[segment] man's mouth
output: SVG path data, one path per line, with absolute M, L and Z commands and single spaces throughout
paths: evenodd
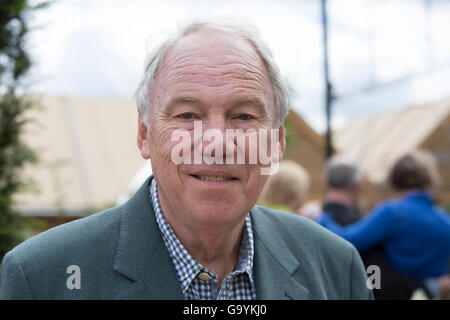
M 195 175 L 190 175 L 197 179 L 204 181 L 224 181 L 237 180 L 237 178 L 235 178 L 227 176 L 213 176 Z

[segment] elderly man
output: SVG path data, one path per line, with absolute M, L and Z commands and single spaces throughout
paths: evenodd
M 353 246 L 307 219 L 254 206 L 267 178 L 261 169 L 273 164 L 260 160 L 252 164 L 247 153 L 243 164 L 217 161 L 239 153 L 238 138 L 225 135 L 230 129 L 245 132 L 264 132 L 260 135 L 245 134 L 245 151 L 252 152 L 249 140 L 263 140 L 264 134 L 276 128 L 278 138 L 277 143 L 266 148 L 273 163 L 281 158 L 285 145 L 283 122 L 287 113 L 289 101 L 286 88 L 268 50 L 256 34 L 232 24 L 194 23 L 166 42 L 149 58 L 144 78 L 137 92 L 139 112 L 138 145 L 144 159 L 152 159 L 153 174 L 127 203 L 83 219 L 54 228 L 21 244 L 6 255 L 2 264 L 0 298 L 13 299 L 288 299 L 372 299 L 372 294 L 366 285 L 366 274 L 357 252 Z M 174 152 L 180 142 L 177 137 L 194 137 L 199 123 L 203 133 L 213 129 L 214 139 L 189 139 L 181 143 L 183 148 Z M 200 152 L 214 156 L 214 163 L 190 161 Z M 174 156 L 181 156 L 183 161 L 175 163 Z

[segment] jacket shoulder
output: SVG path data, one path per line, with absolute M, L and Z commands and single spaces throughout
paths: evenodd
M 254 223 L 255 236 L 265 243 L 267 248 L 277 255 L 278 250 L 295 257 L 298 266 L 295 270 L 291 270 L 292 276 L 309 290 L 309 299 L 373 299 L 372 292 L 366 287 L 367 274 L 358 252 L 352 244 L 316 223 L 306 218 L 291 213 L 287 213 L 256 206 L 252 212 L 252 216 Z M 286 261 L 285 257 L 279 257 L 281 261 Z
M 120 223 L 120 209 L 116 207 L 89 216 L 54 227 L 28 239 L 13 249 L 12 253 L 17 256 L 20 260 L 26 260 L 34 263 L 40 260 L 46 261 L 55 259 L 54 257 L 73 254 L 77 251 L 81 251 L 86 254 L 92 250 L 93 244 L 105 244 L 110 241 L 119 232 L 113 232 L 118 230 Z
M 89 298 L 96 295 L 110 297 L 114 289 L 103 285 L 106 279 L 111 279 L 114 272 L 113 268 L 117 246 L 120 223 L 120 208 L 114 208 L 52 228 L 25 241 L 7 253 L 2 262 L 0 273 L 0 299 L 53 299 Z M 68 290 L 67 281 L 75 269 L 82 274 L 82 290 Z M 104 292 L 98 293 L 105 288 Z

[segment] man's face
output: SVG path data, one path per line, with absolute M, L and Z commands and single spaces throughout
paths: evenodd
M 140 120 L 138 142 L 143 158 L 151 158 L 153 171 L 158 184 L 161 205 L 169 221 L 174 220 L 183 221 L 184 225 L 218 227 L 226 224 L 237 225 L 255 203 L 267 179 L 260 171 L 261 164 L 224 164 L 190 164 L 174 164 L 171 157 L 173 149 L 178 142 L 171 139 L 174 131 L 182 129 L 188 131 L 192 138 L 189 148 L 194 152 L 194 121 L 201 121 L 203 132 L 210 129 L 217 129 L 223 134 L 224 152 L 236 152 L 235 142 L 225 139 L 226 129 L 258 130 L 265 129 L 270 131 L 275 125 L 276 111 L 273 103 L 274 99 L 271 84 L 263 63 L 253 47 L 246 41 L 241 38 L 218 32 L 197 32 L 184 37 L 178 41 L 166 56 L 157 76 L 152 92 L 149 116 L 150 128 L 146 128 Z M 282 126 L 279 133 L 280 153 L 284 152 L 284 129 Z M 209 144 L 204 142 L 199 146 L 204 149 Z

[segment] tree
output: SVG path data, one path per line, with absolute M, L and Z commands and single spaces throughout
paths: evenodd
M 41 3 L 32 7 L 27 0 L 1 0 L 0 5 L 0 261 L 6 252 L 23 240 L 22 232 L 27 223 L 14 207 L 13 196 L 25 186 L 25 182 L 21 176 L 20 172 L 24 165 L 38 161 L 35 153 L 22 141 L 21 133 L 28 120 L 24 118 L 24 112 L 33 106 L 32 102 L 26 96 L 23 81 L 31 66 L 30 58 L 26 50 L 26 36 L 29 31 L 29 27 L 27 23 L 27 18 L 32 11 L 45 7 L 49 3 Z

